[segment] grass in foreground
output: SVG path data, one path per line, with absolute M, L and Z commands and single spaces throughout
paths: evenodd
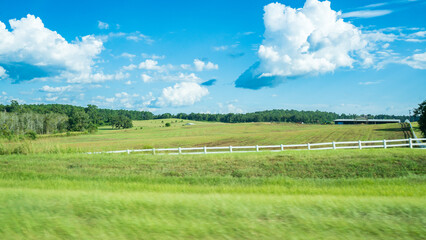
M 426 203 L 425 150 L 416 149 L 378 149 L 374 150 L 352 150 L 311 152 L 301 151 L 274 153 L 183 156 L 103 155 L 64 154 L 50 155 L 4 156 L 0 158 L 0 239 L 76 239 L 127 239 L 131 238 L 158 239 L 183 239 L 192 238 L 215 239 L 379 239 L 422 239 L 426 232 Z

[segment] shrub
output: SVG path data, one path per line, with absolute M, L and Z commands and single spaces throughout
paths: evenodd
M 31 131 L 27 131 L 25 134 L 25 137 L 29 139 L 34 140 L 37 138 L 37 133 L 35 131 L 29 130 Z
M 170 123 L 166 123 L 165 126 L 166 127 L 170 127 L 172 125 Z

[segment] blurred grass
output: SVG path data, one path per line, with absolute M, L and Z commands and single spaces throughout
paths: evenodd
M 274 153 L 243 153 L 211 155 L 183 156 L 123 154 L 111 155 L 61 154 L 9 155 L 0 157 L 0 239 L 186 239 L 190 238 L 207 239 L 423 239 L 426 233 L 426 200 L 425 151 L 421 149 L 366 149 L 360 150 L 310 151 L 294 151 Z

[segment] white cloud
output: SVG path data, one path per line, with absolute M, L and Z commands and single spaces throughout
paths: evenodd
M 126 79 L 130 77 L 130 74 L 128 73 L 119 72 L 115 74 L 114 79 L 119 80 L 121 80 Z
M 123 53 L 119 56 L 131 59 L 135 57 L 136 57 L 136 55 L 125 52 Z
M 152 77 L 146 74 L 141 74 L 141 78 L 143 81 L 144 82 L 150 82 L 152 79 Z
M 152 44 L 154 41 L 151 37 L 143 34 L 139 32 L 135 32 L 127 35 L 126 38 L 128 40 L 134 41 L 136 42 L 143 41 L 148 44 Z
M 344 18 L 370 18 L 382 16 L 392 13 L 392 11 L 390 10 L 363 10 L 359 11 L 356 11 L 344 13 L 341 16 Z
M 331 9 L 328 1 L 320 2 L 316 0 L 307 0 L 303 8 L 297 9 L 292 8 L 279 3 L 272 3 L 264 7 L 265 38 L 259 48 L 258 53 L 261 60 L 261 70 L 263 70 L 262 76 L 297 76 L 301 75 L 323 73 L 333 71 L 339 67 L 351 67 L 355 60 L 352 56 L 356 53 L 365 61 L 369 58 L 369 54 L 364 50 L 368 42 L 362 38 L 362 32 L 351 24 L 343 21 L 343 19 L 339 18 L 339 14 Z
M 207 88 L 203 87 L 196 83 L 192 82 L 183 82 L 181 83 L 177 83 L 172 87 L 167 87 L 162 90 L 162 95 L 155 101 L 155 105 L 159 107 L 174 106 L 181 106 L 192 105 L 200 101 L 205 96 L 209 93 Z
M 94 63 L 94 59 L 100 54 L 103 48 L 103 42 L 93 36 L 85 36 L 78 40 L 72 42 L 68 42 L 60 35 L 56 32 L 46 28 L 40 18 L 28 14 L 27 16 L 19 20 L 13 19 L 9 21 L 12 30 L 9 31 L 4 23 L 0 22 L 0 61 L 7 63 L 23 63 L 43 68 L 54 69 L 59 72 L 56 76 L 63 78 L 85 74 L 91 74 Z
M 158 65 L 158 61 L 150 59 L 146 59 L 146 60 L 140 63 L 139 65 L 139 69 L 152 70 L 159 71 L 163 71 L 165 70 L 165 66 L 164 65 L 162 66 Z
M 55 101 L 59 98 L 56 96 L 54 97 L 47 97 L 46 96 L 45 101 Z
M 371 4 L 364 6 L 362 7 L 364 8 L 374 8 L 384 6 L 388 4 L 389 3 L 383 3 L 385 2 L 381 3 Z
M 8 76 L 8 74 L 7 74 L 5 69 L 4 68 L 0 66 L 0 79 L 7 78 Z
M 412 34 L 414 36 L 421 37 L 425 37 L 426 35 L 426 31 L 419 31 Z
M 124 71 L 131 71 L 137 68 L 137 67 L 139 67 L 134 64 L 131 64 L 127 66 L 123 66 L 122 69 Z
M 209 70 L 216 70 L 218 69 L 218 65 L 211 62 L 205 62 L 201 60 L 197 59 L 194 59 L 194 63 L 193 61 L 196 70 L 198 71 Z
M 380 83 L 383 81 L 369 81 L 365 82 L 359 82 L 359 85 L 375 85 Z
M 165 55 L 159 55 L 153 54 L 149 55 L 151 54 L 142 53 L 141 56 L 144 58 L 149 58 L 155 60 L 160 60 L 165 58 Z
M 244 113 L 244 111 L 240 108 L 239 108 L 232 104 L 228 104 L 227 107 L 227 111 L 230 113 Z
M 216 46 L 212 48 L 216 51 L 224 51 L 228 49 L 228 46 L 224 45 L 222 46 Z
M 2 90 L 2 95 L 7 95 L 7 92 L 3 91 Z
M 108 29 L 109 28 L 109 24 L 101 21 L 98 21 L 98 28 L 101 29 Z
M 191 65 L 189 64 L 181 64 L 180 67 L 184 70 L 190 70 L 191 69 Z
M 426 52 L 423 53 L 415 54 L 402 60 L 401 63 L 406 64 L 413 68 L 425 70 L 426 68 Z
M 170 64 L 162 65 L 158 65 L 158 61 L 151 59 L 146 59 L 146 60 L 140 63 L 138 67 L 140 69 L 162 72 L 170 70 L 174 70 L 175 68 L 174 66 Z
M 68 75 L 68 73 L 64 75 L 67 80 L 68 83 L 99 83 L 111 80 L 114 80 L 116 75 L 115 75 L 111 74 L 105 74 L 101 72 L 97 73 L 84 73 L 77 75 L 70 73 Z M 117 76 L 121 76 L 119 75 L 117 75 Z
M 123 97 L 127 97 L 130 95 L 126 92 L 120 92 L 122 93 L 117 93 L 116 92 L 115 97 L 119 98 Z
M 164 75 L 158 76 L 158 79 L 165 81 L 174 82 L 172 81 L 179 82 L 200 82 L 203 80 L 197 76 L 195 75 L 197 74 L 191 73 L 186 74 L 184 73 L 179 73 L 175 75 Z
M 43 92 L 55 93 L 59 93 L 67 91 L 69 91 L 75 88 L 76 87 L 74 87 L 70 85 L 57 87 L 53 87 L 46 85 L 39 89 L 39 90 Z

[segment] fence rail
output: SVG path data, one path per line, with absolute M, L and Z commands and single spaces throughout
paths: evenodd
M 114 151 L 96 152 L 88 152 L 88 154 L 115 153 L 135 153 L 162 154 L 206 154 L 229 153 L 258 152 L 265 151 L 275 152 L 289 150 L 325 150 L 348 149 L 382 148 L 405 147 L 413 148 L 418 147 L 425 149 L 426 143 L 426 138 L 410 138 L 406 139 L 378 140 L 337 142 L 315 143 L 284 145 L 283 144 L 277 145 L 271 145 L 239 146 L 197 147 L 188 147 L 166 148 L 138 149 L 131 149 Z

